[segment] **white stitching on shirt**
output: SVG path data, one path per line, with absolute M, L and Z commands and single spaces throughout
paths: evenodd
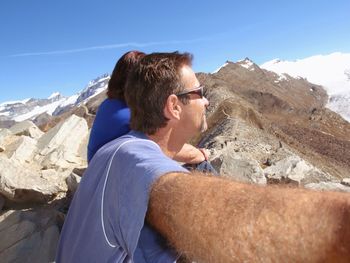
M 107 243 L 110 247 L 116 247 L 117 245 L 112 244 L 109 240 L 106 234 L 104 222 L 103 212 L 104 210 L 103 208 L 105 191 L 107 179 L 108 179 L 109 173 L 111 166 L 113 160 L 115 155 L 121 147 L 127 143 L 137 141 L 145 141 L 150 142 L 158 146 L 159 148 L 159 145 L 154 142 L 150 140 L 142 139 L 131 139 L 120 144 L 113 154 L 108 165 L 108 167 L 106 177 L 104 183 L 102 192 L 101 205 L 101 222 L 104 236 Z

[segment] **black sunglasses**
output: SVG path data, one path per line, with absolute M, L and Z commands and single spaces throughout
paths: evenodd
M 199 96 L 201 97 L 199 98 L 203 98 L 204 96 L 204 86 L 200 86 L 189 90 L 185 90 L 176 94 L 175 95 L 179 97 L 179 96 L 183 96 L 189 94 L 195 94 Z

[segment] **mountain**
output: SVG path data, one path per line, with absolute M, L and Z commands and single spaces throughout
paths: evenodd
M 81 91 L 69 97 L 63 97 L 60 93 L 56 92 L 51 95 L 46 99 L 34 99 L 34 98 L 17 101 L 5 102 L 0 105 L 0 120 L 4 127 L 11 125 L 15 122 L 20 122 L 24 120 L 34 120 L 38 116 L 44 114 L 51 116 L 57 116 L 73 108 L 84 104 L 92 98 L 96 96 L 106 89 L 110 76 L 105 74 L 89 82 L 87 86 Z
M 202 147 L 213 149 L 211 157 L 214 165 L 220 173 L 240 175 L 249 173 L 250 182 L 265 182 L 272 183 L 278 181 L 288 183 L 296 182 L 305 185 L 322 181 L 332 181 L 341 178 L 350 177 L 350 136 L 350 123 L 337 114 L 327 108 L 328 96 L 326 90 L 321 86 L 310 82 L 304 77 L 293 77 L 288 74 L 279 74 L 262 68 L 247 58 L 236 63 L 227 61 L 218 71 L 211 74 L 202 73 L 198 74 L 199 81 L 206 87 L 206 96 L 210 102 L 208 118 L 209 129 L 194 141 Z M 302 179 L 296 179 L 303 174 Z
M 260 67 L 274 72 L 284 77 L 284 73 L 296 78 L 299 77 L 305 78 L 310 82 L 323 86 L 327 92 L 329 96 L 328 104 L 325 106 L 339 114 L 344 118 L 350 122 L 350 54 L 337 52 L 327 55 L 318 55 L 294 61 L 286 61 L 275 59 L 262 64 Z

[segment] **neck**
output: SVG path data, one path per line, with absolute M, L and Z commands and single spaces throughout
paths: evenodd
M 181 136 L 177 136 L 175 132 L 171 129 L 164 128 L 160 128 L 155 134 L 151 135 L 147 135 L 150 139 L 158 144 L 162 150 L 165 155 L 172 159 L 179 152 L 183 146 L 187 141 Z

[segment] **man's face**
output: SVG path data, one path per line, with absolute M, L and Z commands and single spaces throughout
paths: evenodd
M 189 132 L 194 134 L 192 136 L 199 132 L 203 132 L 208 128 L 207 124 L 205 112 L 206 112 L 206 108 L 209 104 L 208 100 L 203 96 L 202 98 L 199 94 L 190 93 L 187 95 L 189 98 L 188 104 L 183 104 L 183 112 L 182 116 L 183 118 L 184 132 Z M 181 70 L 182 76 L 182 80 L 184 84 L 185 88 L 183 92 L 187 90 L 192 90 L 201 86 L 193 71 L 190 66 L 183 66 Z

